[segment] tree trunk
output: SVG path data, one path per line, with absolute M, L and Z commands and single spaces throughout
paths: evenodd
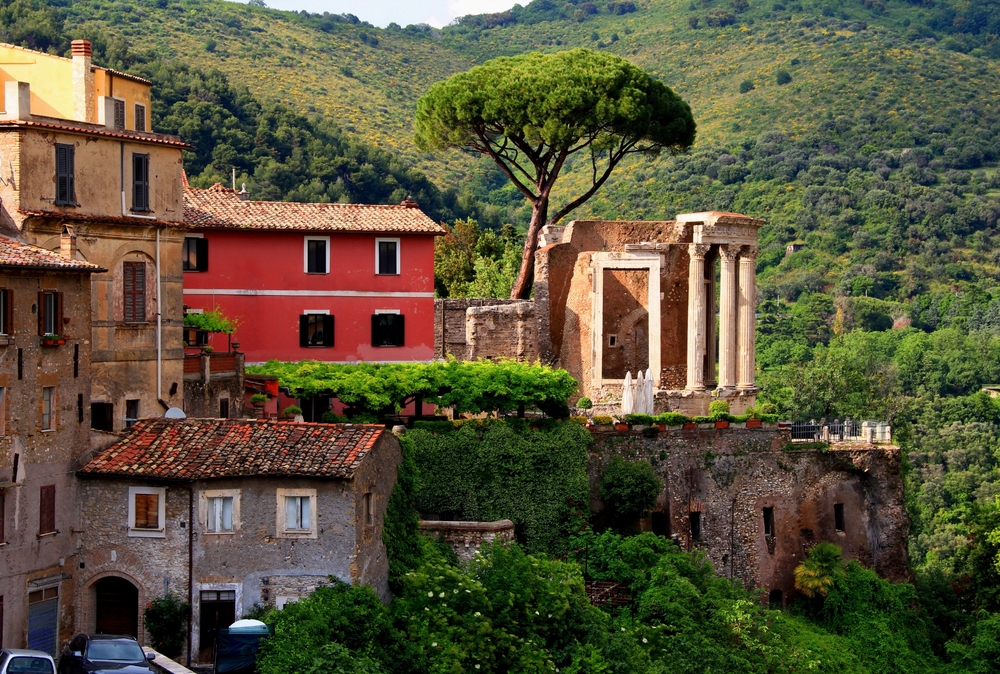
M 521 266 L 517 277 L 511 291 L 510 299 L 529 299 L 532 291 L 534 276 L 535 252 L 537 246 L 541 228 L 546 224 L 548 205 L 548 195 L 540 196 L 533 206 L 532 217 L 528 229 L 523 249 Z

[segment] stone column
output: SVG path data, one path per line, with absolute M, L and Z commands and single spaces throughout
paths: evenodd
M 687 348 L 687 379 L 686 390 L 705 390 L 704 370 L 704 359 L 706 352 L 706 340 L 705 263 L 705 256 L 710 246 L 701 244 L 689 244 L 690 264 L 689 262 Z
M 704 380 L 706 388 L 715 386 L 717 382 L 716 365 L 717 354 L 716 349 L 716 280 L 715 269 L 718 253 L 717 246 L 706 254 L 706 276 L 705 282 L 706 290 L 706 351 Z
M 719 355 L 719 371 L 718 388 L 723 389 L 731 389 L 736 387 L 738 354 L 737 347 L 737 260 L 740 249 L 738 245 L 720 246 L 721 267 L 720 282 Z
M 738 348 L 739 354 L 737 387 L 741 389 L 751 389 L 755 387 L 755 370 L 756 282 L 755 261 L 758 251 L 756 247 L 746 246 L 741 249 L 739 260 L 739 321 Z

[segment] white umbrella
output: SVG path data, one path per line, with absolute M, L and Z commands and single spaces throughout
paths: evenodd
M 640 368 L 637 374 L 637 378 L 634 384 L 634 391 L 633 395 L 635 414 L 647 414 L 645 407 L 645 379 L 644 374 Z
M 632 384 L 632 377 L 630 372 L 627 372 L 625 377 L 622 398 L 622 414 L 632 414 L 634 407 L 634 400 Z
M 644 399 L 646 408 L 645 413 L 649 415 L 652 415 L 654 411 L 653 392 L 653 378 L 651 369 L 647 368 L 645 382 Z

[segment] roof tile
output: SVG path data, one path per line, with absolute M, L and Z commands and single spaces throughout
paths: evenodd
M 184 188 L 184 220 L 189 226 L 210 229 L 239 229 L 297 231 L 338 232 L 404 233 L 440 235 L 446 233 L 444 229 L 421 211 L 415 202 L 408 200 L 398 205 L 376 205 L 261 201 L 241 200 L 233 190 L 217 183 L 209 189 Z
M 97 455 L 79 473 L 85 475 L 107 475 L 190 480 L 246 476 L 288 476 L 350 479 L 385 430 L 383 426 L 339 424 L 309 424 L 273 421 L 202 419 L 175 420 L 152 419 L 139 421 L 123 439 Z
M 10 267 L 92 272 L 105 271 L 102 267 L 88 262 L 68 258 L 52 251 L 12 239 L 0 237 L 0 267 Z

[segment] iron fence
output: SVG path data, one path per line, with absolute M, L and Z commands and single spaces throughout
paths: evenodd
M 887 422 L 871 420 L 854 420 L 850 419 L 838 420 L 827 420 L 794 421 L 787 423 L 793 441 L 811 442 L 815 441 L 834 442 L 861 442 L 888 443 L 892 442 L 891 433 L 891 427 Z

